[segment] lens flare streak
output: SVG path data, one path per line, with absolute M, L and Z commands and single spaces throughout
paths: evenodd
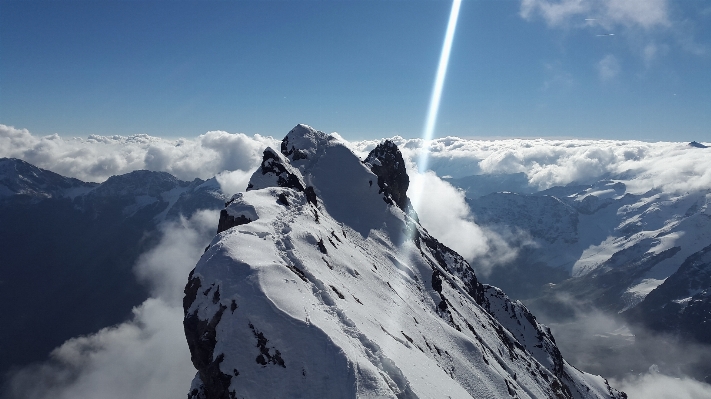
M 433 138 L 439 107 L 452 45 L 460 8 L 461 4 L 461 0 L 454 0 L 452 5 L 447 28 L 438 66 L 426 120 L 423 136 L 423 146 L 418 161 L 418 170 L 423 174 L 427 169 L 428 157 L 427 144 Z

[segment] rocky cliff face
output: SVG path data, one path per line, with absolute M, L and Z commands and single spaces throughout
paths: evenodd
M 612 389 L 603 378 L 579 372 L 564 361 L 551 334 L 520 302 L 511 301 L 501 290 L 481 284 L 465 259 L 429 235 L 419 224 L 404 193 L 409 182 L 397 147 L 387 142 L 379 146 L 362 162 L 336 138 L 300 124 L 284 138 L 279 152 L 267 148 L 260 169 L 254 173 L 247 192 L 234 195 L 223 212 L 218 233 L 190 276 L 184 292 L 184 327 L 193 362 L 198 371 L 188 394 L 190 398 L 328 397 L 467 398 L 487 397 L 546 398 L 621 398 L 626 396 Z

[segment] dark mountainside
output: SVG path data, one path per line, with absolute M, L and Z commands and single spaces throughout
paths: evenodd
M 50 351 L 70 338 L 90 333 L 126 320 L 131 314 L 131 309 L 148 298 L 147 288 L 137 281 L 133 271 L 138 256 L 156 244 L 158 223 L 183 215 L 189 215 L 199 209 L 218 209 L 225 204 L 215 188 L 198 179 L 192 182 L 183 182 L 164 172 L 137 171 L 110 178 L 101 184 L 87 183 L 35 167 L 21 160 L 2 158 L 0 162 L 0 269 L 0 300 L 6 305 L 0 330 L 0 373 L 44 359 Z

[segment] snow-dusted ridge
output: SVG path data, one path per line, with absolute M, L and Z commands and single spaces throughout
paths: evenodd
M 496 288 L 480 284 L 468 263 L 458 254 L 437 241 L 420 226 L 405 194 L 408 184 L 401 153 L 391 141 L 380 145 L 362 162 L 336 138 L 300 124 L 287 134 L 278 152 L 268 147 L 246 193 L 235 195 L 222 212 L 219 231 L 193 271 L 186 286 L 184 302 L 186 336 L 197 373 L 188 396 L 192 398 L 328 397 L 469 398 L 625 398 L 602 378 L 578 371 L 563 360 L 552 336 L 519 301 L 514 302 Z

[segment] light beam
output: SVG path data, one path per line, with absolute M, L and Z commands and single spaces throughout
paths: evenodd
M 433 136 L 437 119 L 440 102 L 450 56 L 455 31 L 461 4 L 461 0 L 453 0 L 452 6 L 446 32 L 432 93 L 423 135 L 423 141 L 421 151 L 418 158 L 418 169 L 420 173 L 424 173 L 427 169 L 427 165 L 429 157 L 428 145 Z

